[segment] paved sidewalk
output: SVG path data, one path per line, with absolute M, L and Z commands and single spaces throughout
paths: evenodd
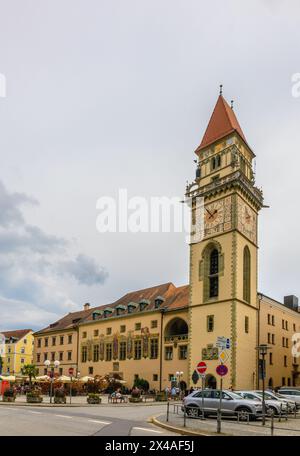
M 260 420 L 248 423 L 238 423 L 235 419 L 229 418 L 222 419 L 221 434 L 217 434 L 217 419 L 205 419 L 205 420 L 189 418 L 186 419 L 186 428 L 184 425 L 183 415 L 170 413 L 169 416 L 169 420 L 167 423 L 167 415 L 164 414 L 157 416 L 152 420 L 154 424 L 159 425 L 167 429 L 187 435 L 189 431 L 194 434 L 205 435 L 209 436 L 214 435 L 249 436 L 271 436 L 271 420 L 267 420 L 265 427 Z M 289 418 L 286 422 L 283 418 L 280 423 L 277 418 L 274 421 L 274 436 L 300 436 L 300 417 L 296 418 L 289 417 Z

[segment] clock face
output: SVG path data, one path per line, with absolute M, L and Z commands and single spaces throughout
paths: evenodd
M 226 198 L 213 202 L 209 204 L 205 205 L 204 218 L 205 236 L 207 236 L 221 232 L 231 229 L 231 197 L 226 197 Z
M 240 200 L 238 204 L 238 229 L 246 236 L 255 243 L 257 241 L 256 237 L 257 215 L 244 201 Z

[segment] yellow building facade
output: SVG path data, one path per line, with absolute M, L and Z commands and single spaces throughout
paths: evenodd
M 254 154 L 247 141 L 232 109 L 220 94 L 200 146 L 196 149 L 197 161 L 196 179 L 186 187 L 186 196 L 192 203 L 192 233 L 190 247 L 190 284 L 178 288 L 170 283 L 128 293 L 114 303 L 91 308 L 87 303 L 82 311 L 71 313 L 35 334 L 34 359 L 41 374 L 48 370 L 43 366 L 46 359 L 60 361 L 59 373 L 67 375 L 69 367 L 73 367 L 83 375 L 94 375 L 118 374 L 130 388 L 137 376 L 147 379 L 151 388 L 162 390 L 176 379 L 183 387 L 200 386 L 195 370 L 200 360 L 207 363 L 206 386 L 217 387 L 221 379 L 215 371 L 221 360 L 228 368 L 228 372 L 223 381 L 224 388 L 243 389 L 259 388 L 260 384 L 258 345 L 264 343 L 268 345 L 268 353 L 266 361 L 266 381 L 269 386 L 294 385 L 299 384 L 298 365 L 298 355 L 292 354 L 292 336 L 300 331 L 300 316 L 297 299 L 291 296 L 282 304 L 259 293 L 257 288 L 258 266 L 258 215 L 263 206 L 263 193 L 255 185 L 253 169 Z M 223 350 L 217 340 L 221 337 L 228 339 L 229 345 Z M 199 223 L 199 207 L 202 207 L 204 223 Z M 68 334 L 73 334 L 70 342 L 66 345 Z
M 2 375 L 21 375 L 24 365 L 33 363 L 33 354 L 34 342 L 33 331 L 30 329 L 26 329 L 24 330 L 20 330 L 4 331 L 0 333 L 3 334 L 5 340 L 4 349 L 4 353 L 2 356 Z

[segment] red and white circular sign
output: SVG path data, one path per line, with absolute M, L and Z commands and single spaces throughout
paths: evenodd
M 207 366 L 205 362 L 202 361 L 198 363 L 197 368 L 198 373 L 203 374 L 206 372 L 207 368 Z

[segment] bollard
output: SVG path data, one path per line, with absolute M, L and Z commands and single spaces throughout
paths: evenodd
M 168 423 L 169 419 L 169 401 L 167 404 L 167 418 L 166 420 Z
M 280 404 L 279 417 L 278 421 L 281 422 L 282 410 L 282 404 Z
M 184 427 L 186 427 L 186 406 L 184 406 Z
M 297 418 L 297 407 L 295 402 L 294 414 L 294 418 Z
M 274 413 L 272 413 L 271 418 L 271 436 L 275 435 L 274 434 Z
M 221 433 L 221 411 L 222 410 L 218 409 L 217 414 L 217 433 Z

